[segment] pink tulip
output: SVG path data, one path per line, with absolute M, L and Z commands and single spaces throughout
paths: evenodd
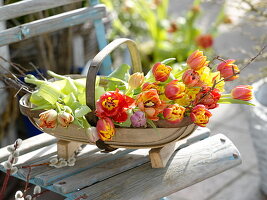
M 200 77 L 198 73 L 195 71 L 191 69 L 190 69 L 185 72 L 184 73 L 182 77 L 183 82 L 186 86 L 190 87 L 199 86 L 203 85 L 202 84 L 201 80 L 200 82 Z
M 173 100 L 178 99 L 183 97 L 185 93 L 184 94 L 185 90 L 185 84 L 181 82 L 180 82 L 177 80 L 173 80 L 167 84 L 165 88 L 165 92 L 164 92 L 166 97 L 171 100 Z
M 246 101 L 248 101 L 252 99 L 253 98 L 252 91 L 252 86 L 246 85 L 238 85 L 240 86 L 236 86 L 233 90 L 232 88 L 231 94 L 232 98 L 241 100 Z
M 169 77 L 170 73 L 172 69 L 171 67 L 166 65 L 159 62 L 155 64 L 152 69 L 152 72 L 154 76 L 156 81 L 165 82 Z
M 240 72 L 237 66 L 238 65 L 232 64 L 236 61 L 232 59 L 228 59 L 230 60 L 226 60 L 226 61 L 221 63 L 217 66 L 217 70 L 220 71 L 220 75 L 226 80 L 224 81 L 231 81 L 238 78 L 239 76 L 236 74 Z

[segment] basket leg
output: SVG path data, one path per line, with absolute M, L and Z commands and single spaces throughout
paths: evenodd
M 160 148 L 154 148 L 149 151 L 149 155 L 151 163 L 152 168 L 164 168 L 166 165 L 169 159 L 173 153 L 176 149 L 176 142 L 172 142 L 172 143 L 167 144 L 164 146 Z
M 73 156 L 75 152 L 82 144 L 83 143 L 73 142 L 74 141 L 59 140 L 57 143 L 57 152 L 59 157 L 62 158 L 66 159 L 66 160 Z

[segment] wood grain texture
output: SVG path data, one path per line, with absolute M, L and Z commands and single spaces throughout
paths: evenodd
M 58 7 L 64 5 L 70 4 L 82 1 L 82 0 L 35 0 L 23 0 L 25 1 L 21 1 L 11 4 L 10 4 L 0 7 L 0 21 L 14 18 L 25 15 L 52 8 Z
M 42 134 L 35 136 L 25 140 L 23 140 L 23 142 L 20 148 L 19 149 L 20 155 L 22 155 L 30 152 L 41 148 L 57 142 L 57 138 L 55 138 L 55 137 L 45 133 L 42 133 Z M 5 148 L 0 149 L 0 162 L 7 160 L 7 159 L 10 154 L 7 150 L 7 147 L 3 147 Z
M 103 18 L 105 15 L 105 6 L 99 4 L 98 6 L 86 8 L 82 8 L 71 11 L 56 15 L 46 18 L 38 20 L 19 26 L 5 30 L 0 32 L 0 46 L 20 41 L 31 37 L 50 32 L 69 27 L 83 23 L 88 20 L 94 20 Z
M 232 142 L 228 138 L 221 134 L 218 134 L 184 148 L 176 152 L 172 157 L 172 159 L 164 169 L 151 169 L 150 164 L 148 163 L 127 171 L 118 175 L 95 184 L 76 193 L 70 194 L 68 200 L 77 198 L 81 195 L 85 194 L 89 195 L 87 199 L 94 200 L 98 199 L 121 200 L 127 199 L 128 200 L 135 199 L 133 200 L 144 199 L 148 200 L 157 199 L 166 196 L 217 174 L 220 173 L 241 163 L 240 154 Z

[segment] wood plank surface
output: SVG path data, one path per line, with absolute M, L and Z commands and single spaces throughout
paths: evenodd
M 42 134 L 23 140 L 23 142 L 20 148 L 19 149 L 20 155 L 22 155 L 30 152 L 41 148 L 57 142 L 57 138 L 55 138 L 55 137 L 45 133 L 42 133 Z M 10 154 L 7 150 L 7 147 L 3 147 L 5 148 L 0 149 L 0 163 L 6 160 Z
M 77 198 L 84 194 L 88 195 L 87 199 L 116 200 L 144 199 L 148 200 L 153 199 L 158 199 L 163 197 L 215 175 L 235 166 L 240 164 L 241 162 L 240 154 L 234 145 L 228 138 L 221 134 L 218 134 L 184 148 L 178 151 L 173 155 L 172 159 L 164 169 L 152 169 L 149 163 L 140 166 L 95 184 L 80 191 L 69 195 L 68 200 Z
M 56 15 L 46 18 L 38 20 L 19 26 L 5 30 L 0 32 L 0 46 L 16 42 L 35 36 L 45 33 L 54 31 L 68 27 L 80 24 L 85 22 L 88 20 L 94 20 L 103 18 L 105 15 L 105 6 L 99 4 L 98 6 L 86 8 L 82 8 L 71 11 Z
M 82 0 L 35 0 L 24 0 L 14 3 L 10 4 L 0 7 L 0 21 L 14 18 L 25 15 L 52 8 L 58 7 L 64 5 L 70 4 L 82 1 Z

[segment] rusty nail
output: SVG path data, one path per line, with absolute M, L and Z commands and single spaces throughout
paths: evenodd
M 233 156 L 236 160 L 239 156 L 238 154 L 234 153 Z
M 221 139 L 220 137 L 220 140 L 223 144 L 226 140 L 222 138 Z

